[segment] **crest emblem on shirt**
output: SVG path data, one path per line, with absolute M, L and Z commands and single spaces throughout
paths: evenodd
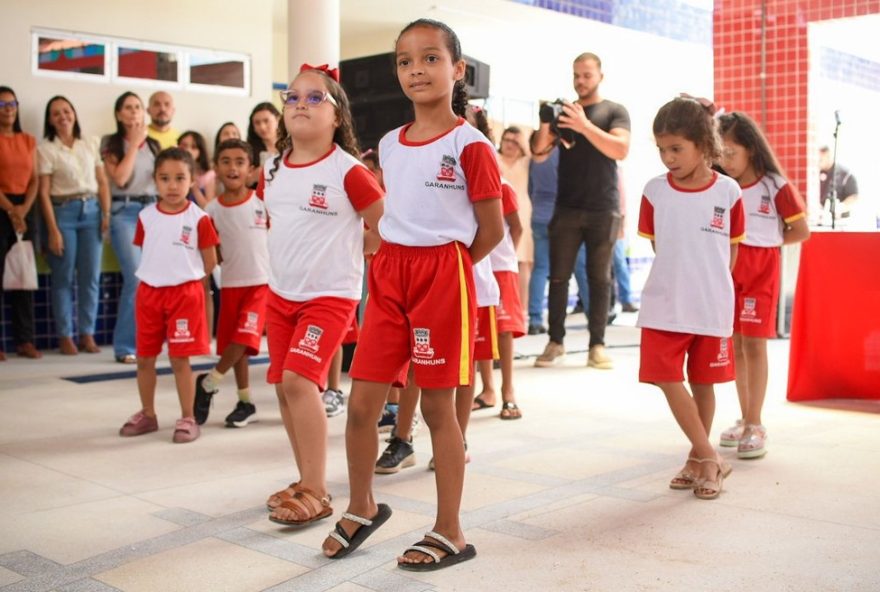
M 761 202 L 757 211 L 762 214 L 771 214 L 770 203 L 770 195 L 761 195 Z
M 456 181 L 454 168 L 456 164 L 455 158 L 449 155 L 443 155 L 441 161 L 439 172 L 437 176 L 437 180 L 442 181 Z
M 309 202 L 310 206 L 322 209 L 327 209 L 328 205 L 326 199 L 326 195 L 327 185 L 314 184 Z
M 180 239 L 181 243 L 185 245 L 189 245 L 192 233 L 193 227 L 185 225 L 182 227 Z
M 724 229 L 724 216 L 725 208 L 715 206 L 712 220 L 709 226 L 716 229 Z
M 254 222 L 256 227 L 263 228 L 267 227 L 267 219 L 265 210 L 262 208 L 258 208 L 254 210 Z
M 174 338 L 178 339 L 183 338 L 189 338 L 191 335 L 190 331 L 188 327 L 188 319 L 175 319 L 175 327 Z
M 743 308 L 741 312 L 741 318 L 753 318 L 757 315 L 756 306 L 756 298 L 752 297 L 746 297 L 743 301 Z
M 434 350 L 431 346 L 430 341 L 430 329 L 422 328 L 413 328 L 414 339 L 413 354 L 414 358 L 426 359 L 430 359 L 434 357 Z
M 318 352 L 320 339 L 323 333 L 323 329 L 314 325 L 308 325 L 307 328 L 306 333 L 299 342 L 299 346 L 300 348 L 314 352 Z

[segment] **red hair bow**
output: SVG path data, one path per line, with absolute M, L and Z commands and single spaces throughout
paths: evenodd
M 339 83 L 340 79 L 339 72 L 338 68 L 330 68 L 328 64 L 324 64 L 319 66 L 313 66 L 303 63 L 300 69 L 300 72 L 311 70 L 318 70 L 324 72 L 328 76 L 338 83 Z

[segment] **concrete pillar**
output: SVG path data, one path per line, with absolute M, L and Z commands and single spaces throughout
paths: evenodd
M 338 67 L 340 54 L 340 0 L 288 0 L 288 16 L 287 20 L 288 48 L 288 82 L 297 75 L 302 64 L 307 63 L 314 66 L 328 64 L 332 67 Z

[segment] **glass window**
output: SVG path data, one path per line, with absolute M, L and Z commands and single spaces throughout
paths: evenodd
M 63 72 L 101 76 L 105 76 L 105 45 L 101 43 L 72 38 L 58 38 L 38 36 L 38 45 L 37 69 L 43 71 Z
M 172 82 L 178 82 L 178 61 L 176 53 L 119 46 L 117 50 L 118 65 L 116 74 L 121 77 Z
M 190 83 L 195 84 L 221 86 L 241 89 L 245 89 L 246 65 L 243 59 L 224 56 L 213 56 L 209 54 L 201 54 L 191 53 L 189 57 Z

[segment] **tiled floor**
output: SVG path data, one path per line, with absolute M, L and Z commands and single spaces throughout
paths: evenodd
M 52 353 L 39 362 L 11 359 L 0 366 L 0 591 L 326 591 L 334 592 L 484 590 L 616 591 L 723 590 L 880 591 L 880 403 L 796 405 L 784 401 L 788 342 L 770 342 L 771 378 L 765 420 L 771 432 L 770 453 L 760 461 L 738 461 L 729 448 L 722 451 L 735 468 L 719 501 L 699 501 L 689 492 L 669 491 L 667 482 L 680 466 L 688 448 L 657 388 L 637 384 L 638 332 L 630 326 L 610 326 L 608 340 L 617 368 L 603 372 L 585 368 L 586 332 L 573 326 L 564 363 L 555 369 L 534 369 L 531 357 L 516 362 L 516 385 L 525 417 L 517 422 L 498 421 L 496 409 L 474 413 L 468 438 L 471 455 L 462 506 L 467 536 L 480 552 L 476 560 L 426 576 L 396 570 L 393 558 L 432 524 L 435 475 L 426 470 L 431 444 L 425 427 L 416 438 L 417 467 L 376 479 L 377 498 L 390 504 L 395 514 L 358 552 L 340 562 L 323 559 L 318 549 L 333 520 L 297 531 L 267 521 L 263 500 L 296 476 L 272 390 L 261 383 L 265 365 L 252 367 L 260 422 L 239 430 L 223 429 L 222 419 L 234 404 L 230 387 L 220 395 L 201 439 L 190 445 L 172 445 L 170 432 L 178 409 L 171 376 L 159 377 L 160 432 L 127 440 L 115 435 L 121 422 L 138 407 L 133 378 L 76 384 L 61 377 L 126 370 L 111 361 L 110 353 L 66 359 Z M 330 420 L 329 478 L 337 516 L 347 504 L 343 415 Z M 739 415 L 733 385 L 717 388 L 716 434 Z M 544 346 L 544 337 L 527 337 L 517 342 L 517 351 L 534 357 Z M 631 326 L 633 314 L 619 321 Z

